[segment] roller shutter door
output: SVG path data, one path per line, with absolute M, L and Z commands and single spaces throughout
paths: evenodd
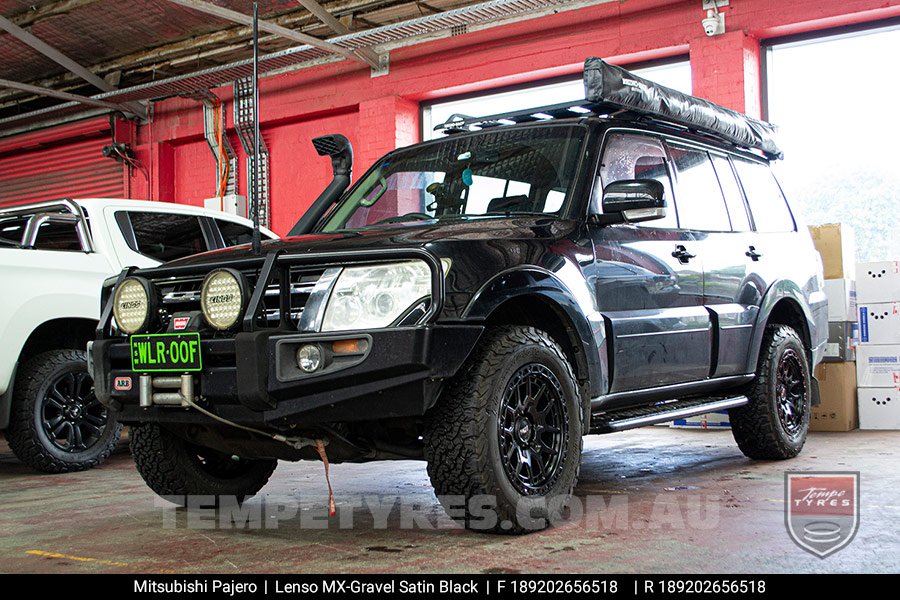
M 74 198 L 101 197 L 124 197 L 124 165 L 101 155 L 101 150 L 110 140 L 108 131 L 84 135 L 4 152 L 0 156 L 0 205 L 7 205 L 30 201 L 51 200 L 67 197 Z

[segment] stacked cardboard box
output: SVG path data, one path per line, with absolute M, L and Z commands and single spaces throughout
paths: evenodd
M 842 224 L 826 224 L 810 227 L 812 238 L 822 258 L 825 276 L 825 292 L 828 299 L 828 313 L 829 329 L 824 360 L 816 369 L 816 377 L 820 385 L 821 403 L 812 410 L 810 426 L 812 431 L 848 431 L 858 428 L 856 365 L 856 347 L 858 340 L 857 307 L 857 288 L 855 278 L 855 240 L 852 229 Z
M 858 307 L 860 342 L 858 353 L 857 371 L 860 427 L 864 429 L 900 429 L 900 260 L 857 264 L 856 274 L 858 283 L 859 303 Z

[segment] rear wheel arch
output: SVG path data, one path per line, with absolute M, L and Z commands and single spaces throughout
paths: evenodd
M 808 363 L 813 368 L 812 351 L 812 334 L 813 320 L 801 290 L 794 283 L 787 281 L 778 281 L 770 287 L 763 300 L 757 317 L 753 340 L 747 362 L 747 373 L 755 372 L 766 329 L 772 325 L 786 325 L 795 330 L 803 343 Z

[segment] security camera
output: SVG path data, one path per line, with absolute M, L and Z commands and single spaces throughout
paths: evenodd
M 724 32 L 724 15 L 714 10 L 707 10 L 707 17 L 701 21 L 705 34 L 710 37 Z

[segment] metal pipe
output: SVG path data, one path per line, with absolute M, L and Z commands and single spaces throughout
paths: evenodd
M 258 0 L 254 0 L 253 7 L 253 68 L 252 75 L 253 101 L 254 153 L 252 174 L 253 196 L 253 213 L 252 252 L 258 256 L 261 251 L 259 190 L 260 129 L 259 106 L 259 44 L 258 36 L 259 32 L 258 5 Z
M 140 375 L 139 380 L 139 407 L 148 408 L 153 406 L 152 379 L 150 375 Z

